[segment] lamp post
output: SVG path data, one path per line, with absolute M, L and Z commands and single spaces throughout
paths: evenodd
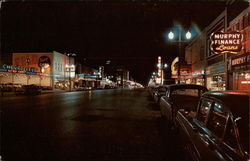
M 70 88 L 69 86 L 69 90 L 70 92 L 72 87 L 71 74 L 72 69 L 73 67 L 73 71 L 74 73 L 75 71 L 75 64 L 74 66 L 75 62 L 74 57 L 77 55 L 74 53 L 68 53 L 66 54 L 68 57 L 68 64 L 66 64 L 66 70 L 68 70 L 69 74 L 69 84 Z M 75 75 L 73 72 L 74 75 L 75 77 Z
M 168 34 L 169 41 L 170 39 L 172 42 L 178 42 L 179 55 L 178 70 L 178 74 L 177 81 L 178 79 L 178 84 L 180 84 L 180 77 L 181 73 L 180 75 L 181 64 L 183 59 L 182 52 L 182 44 L 183 42 L 187 42 L 188 41 L 182 40 L 182 35 L 183 31 L 181 27 L 182 26 L 178 26 L 178 39 L 177 41 L 172 41 L 175 38 L 175 35 L 171 30 Z M 185 34 L 186 40 L 190 40 L 192 37 L 192 36 L 191 32 L 187 31 Z
M 68 77 L 69 81 L 69 91 L 71 91 L 72 82 L 71 81 L 71 72 L 72 70 L 71 69 L 72 67 L 74 71 L 75 65 L 71 64 L 73 65 L 70 65 L 66 64 L 66 69 L 69 73 L 69 79 Z
M 30 59 L 28 56 L 26 59 L 27 66 L 29 69 Z M 27 78 L 27 84 L 28 86 L 29 82 L 30 77 L 26 72 Z M 14 74 L 13 72 L 12 75 Z
M 161 56 L 158 56 L 158 61 L 157 65 L 158 73 L 158 80 L 160 85 L 163 85 L 164 83 L 164 69 L 166 69 L 168 65 L 166 63 L 164 64 L 161 58 Z M 160 81 L 159 79 L 160 76 Z

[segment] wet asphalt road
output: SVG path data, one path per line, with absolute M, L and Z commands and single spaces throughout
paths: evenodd
M 188 160 L 183 153 L 182 146 L 177 137 L 172 131 L 168 130 L 160 118 L 160 112 L 146 90 L 128 90 L 114 89 L 110 90 L 82 91 L 76 92 L 56 93 L 44 94 L 36 96 L 1 97 L 1 156 L 4 161 L 16 161 L 20 160 L 31 161 L 115 161 L 180 161 Z

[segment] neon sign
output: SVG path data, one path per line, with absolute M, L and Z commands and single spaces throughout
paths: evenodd
M 242 47 L 242 45 L 243 35 L 239 32 L 234 31 L 232 32 L 216 32 L 211 34 L 210 38 L 212 42 L 210 47 L 213 52 L 217 54 L 224 53 L 231 53 L 236 54 L 236 53 L 241 51 Z
M 176 63 L 179 62 L 179 58 L 177 56 L 173 61 L 171 65 L 171 69 L 172 73 L 171 71 L 172 75 L 177 75 L 178 69 L 177 67 L 176 69 Z
M 2 67 L 4 69 L 9 70 L 7 71 L 12 72 L 17 73 L 15 72 L 21 73 L 18 71 L 32 72 L 37 72 L 36 68 L 32 68 L 24 67 L 16 66 L 3 64 Z

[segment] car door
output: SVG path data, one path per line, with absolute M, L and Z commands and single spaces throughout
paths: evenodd
M 220 145 L 221 144 L 221 140 L 225 132 L 227 121 L 229 117 L 229 111 L 224 107 L 222 103 L 211 101 L 213 100 L 204 99 L 199 109 L 198 113 L 197 118 L 195 121 L 196 131 L 194 131 L 194 144 L 198 151 L 198 153 L 200 160 L 205 161 L 224 161 L 225 157 Z
M 230 159 L 234 161 L 243 161 L 248 159 L 244 158 L 244 155 L 241 154 L 241 149 L 239 144 L 239 140 L 237 139 L 238 133 L 237 128 L 233 119 L 233 116 L 231 116 L 228 120 L 226 129 L 221 146 L 221 150 L 222 149 L 224 154 L 222 155 L 226 158 L 229 158 L 226 160 L 230 160 Z
M 189 153 L 192 157 L 194 161 L 195 160 L 199 161 L 203 158 L 202 155 L 204 154 L 201 154 L 205 151 L 206 147 L 201 141 L 200 136 L 203 135 L 205 129 L 205 125 L 208 117 L 208 115 L 212 106 L 212 101 L 207 99 L 203 99 L 205 98 L 201 99 L 199 103 L 196 117 L 187 124 L 185 124 L 185 126 L 189 140 L 187 142 L 187 147 L 189 151 Z
M 158 93 L 156 102 L 159 103 L 161 97 L 165 95 L 166 95 L 166 88 L 165 87 L 161 87 L 158 91 Z

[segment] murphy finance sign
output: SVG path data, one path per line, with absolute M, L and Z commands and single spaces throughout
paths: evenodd
M 242 47 L 242 45 L 243 35 L 239 32 L 234 31 L 232 32 L 218 32 L 212 33 L 210 38 L 211 40 L 211 46 L 210 46 L 212 51 L 217 54 L 224 53 L 232 53 L 236 54 L 237 52 L 241 51 Z

